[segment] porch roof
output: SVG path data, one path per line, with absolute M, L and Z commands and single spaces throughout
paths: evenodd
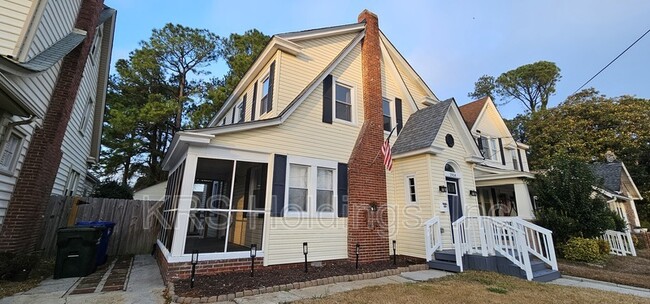
M 445 118 L 448 110 L 454 99 L 448 99 L 439 103 L 430 106 L 413 113 L 406 123 L 403 129 L 392 148 L 392 154 L 402 154 L 427 148 L 431 146 L 434 141 Z
M 479 165 L 475 167 L 475 171 L 477 171 L 475 175 L 475 182 L 485 181 L 489 181 L 505 179 L 520 178 L 534 179 L 534 174 L 524 171 L 506 170 L 497 168 L 489 167 L 483 165 Z

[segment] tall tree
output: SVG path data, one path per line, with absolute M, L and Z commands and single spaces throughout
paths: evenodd
M 540 109 L 543 110 L 547 108 L 549 96 L 556 92 L 555 87 L 557 83 L 561 79 L 560 70 L 555 63 L 546 61 L 539 61 L 534 63 L 521 66 L 515 69 L 506 72 L 500 75 L 496 80 L 496 92 L 505 99 L 509 99 L 506 103 L 513 99 L 521 101 L 528 111 L 532 113 Z
M 188 78 L 189 74 L 205 75 L 210 73 L 203 68 L 216 61 L 218 57 L 219 37 L 206 29 L 199 29 L 187 27 L 181 25 L 168 23 L 161 29 L 154 29 L 149 40 L 141 42 L 141 46 L 143 50 L 151 51 L 154 56 L 165 72 L 167 77 L 177 83 L 177 99 L 178 105 L 174 123 L 176 130 L 181 129 L 183 114 L 186 109 L 187 97 L 191 87 Z
M 495 98 L 496 82 L 494 77 L 489 75 L 482 75 L 475 83 L 475 87 L 473 92 L 468 93 L 468 97 L 475 99 L 479 99 L 485 97 L 490 97 L 493 101 Z
M 531 149 L 530 161 L 532 166 L 536 168 L 546 168 L 551 160 L 557 155 L 562 154 L 570 155 L 584 161 L 602 160 L 606 151 L 612 151 L 625 163 L 637 186 L 644 197 L 650 196 L 650 128 L 646 127 L 650 114 L 650 99 L 644 99 L 631 96 L 624 96 L 612 98 L 601 95 L 595 89 L 587 89 L 567 98 L 566 102 L 555 108 L 539 111 L 533 114 L 527 126 L 529 142 Z
M 213 115 L 218 111 L 255 60 L 264 49 L 271 38 L 256 29 L 246 31 L 244 34 L 240 34 L 232 33 L 229 37 L 221 39 L 221 47 L 219 51 L 219 55 L 224 58 L 229 68 L 228 73 L 222 77 L 217 79 L 213 79 L 207 86 L 207 92 L 202 96 L 205 101 L 195 106 L 191 116 L 191 122 L 193 127 L 206 127 Z

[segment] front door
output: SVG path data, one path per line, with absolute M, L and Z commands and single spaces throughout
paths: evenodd
M 458 179 L 446 177 L 446 183 L 448 199 L 450 219 L 452 223 L 459 219 L 463 214 L 458 184 Z

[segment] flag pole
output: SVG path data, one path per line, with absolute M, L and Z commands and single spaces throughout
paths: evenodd
M 389 134 L 388 138 L 384 141 L 389 141 L 391 136 L 392 136 L 392 135 L 396 128 L 396 126 L 394 127 L 393 128 Z M 375 157 L 370 165 L 373 165 L 376 160 L 381 152 L 381 148 L 379 152 L 378 151 Z

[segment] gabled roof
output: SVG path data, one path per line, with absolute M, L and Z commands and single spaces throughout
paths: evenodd
M 326 27 L 306 30 L 290 32 L 283 33 L 277 34 L 274 36 L 286 39 L 290 41 L 298 41 L 303 39 L 307 39 L 316 38 L 324 36 L 337 35 L 357 32 L 361 30 L 365 29 L 365 22 L 361 22 L 359 23 L 355 23 L 343 25 Z
M 629 195 L 631 199 L 642 199 L 641 195 L 630 175 L 623 162 L 617 160 L 603 163 L 594 163 L 590 164 L 590 168 L 593 173 L 602 183 L 602 189 L 617 194 L 624 192 L 622 188 L 626 183 L 629 187 L 625 188 L 630 192 L 623 195 Z
M 412 114 L 409 118 L 392 148 L 392 153 L 397 155 L 428 148 L 432 145 L 451 105 L 454 99 L 448 99 L 420 110 Z
M 464 105 L 459 107 L 459 109 L 463 117 L 463 119 L 468 128 L 471 130 L 484 108 L 487 101 L 489 97 L 486 96 L 480 99 L 476 100 Z

